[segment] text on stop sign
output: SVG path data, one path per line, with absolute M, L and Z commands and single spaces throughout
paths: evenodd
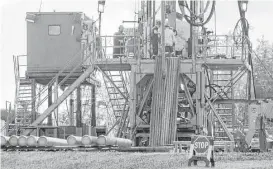
M 195 150 L 196 149 L 201 148 L 202 149 L 207 147 L 208 145 L 209 147 L 209 142 L 195 142 L 194 145 Z

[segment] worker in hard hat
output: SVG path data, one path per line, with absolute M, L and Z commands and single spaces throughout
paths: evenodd
M 165 34 L 165 53 L 174 54 L 175 39 L 175 35 L 172 28 L 170 28 L 168 21 L 169 20 L 166 20 L 164 26 L 165 24 L 165 32 L 164 30 Z
M 160 42 L 160 36 L 161 22 L 162 21 L 158 20 L 157 19 L 156 24 L 152 29 L 152 33 L 151 40 L 153 51 L 153 56 L 151 57 L 155 58 L 156 55 L 157 57 L 158 53 L 158 46 Z
M 123 57 L 125 53 L 125 43 L 126 39 L 125 38 L 124 28 L 121 24 L 119 27 L 119 31 L 114 34 L 114 41 L 113 54 L 113 58 L 116 58 Z

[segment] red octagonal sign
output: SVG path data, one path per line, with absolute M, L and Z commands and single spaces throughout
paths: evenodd
M 196 138 L 194 142 L 194 149 L 196 152 L 197 153 L 204 153 L 208 150 L 209 146 L 209 140 L 205 137 L 200 136 Z

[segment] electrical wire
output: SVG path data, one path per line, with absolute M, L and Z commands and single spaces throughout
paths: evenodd
M 188 1 L 178 1 L 179 7 L 182 13 L 182 14 L 187 22 L 193 26 L 203 26 L 209 22 L 210 21 L 213 14 L 215 10 L 215 7 L 216 1 L 214 0 L 211 7 L 210 13 L 207 19 L 206 20 L 199 23 L 192 22 L 191 20 L 192 19 L 196 20 L 207 11 L 208 1 L 205 9 L 198 17 L 194 12 L 192 12 L 189 8 L 187 2 Z M 193 15 L 192 17 L 185 14 L 185 12 L 184 8 L 188 9 L 188 11 L 189 11 L 191 15 Z M 189 19 L 190 17 L 191 19 Z
M 39 12 L 41 12 L 41 9 L 43 1 L 41 0 L 40 3 Z

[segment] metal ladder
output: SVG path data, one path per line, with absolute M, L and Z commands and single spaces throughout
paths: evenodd
M 233 103 L 221 103 L 219 104 L 214 104 L 215 109 L 217 112 L 217 113 L 222 120 L 225 124 L 228 130 L 230 130 L 233 128 L 232 123 L 233 123 L 232 119 L 234 107 L 233 109 Z M 232 71 L 214 71 L 213 74 L 213 83 L 216 88 L 216 90 L 225 85 L 232 77 Z M 215 127 L 215 135 L 216 139 L 223 140 L 228 140 L 228 138 L 225 131 L 223 130 L 219 120 L 218 120 Z M 223 93 L 219 96 L 223 99 L 231 99 L 232 97 L 232 90 L 227 91 L 229 92 Z
M 104 71 L 103 73 L 103 77 L 105 86 L 108 93 L 110 103 L 111 103 L 114 115 L 117 121 L 119 121 L 119 125 L 118 123 L 119 129 L 117 135 L 119 137 L 121 137 L 122 133 L 122 131 L 126 130 L 128 123 L 129 104 L 128 100 L 129 96 L 129 93 L 127 88 L 126 73 L 121 71 Z
M 27 126 L 30 124 L 31 124 L 32 107 L 33 105 L 28 103 L 32 103 L 33 96 L 32 91 L 33 81 L 28 79 L 20 79 L 20 83 L 18 87 L 18 95 L 16 101 L 17 104 L 16 109 L 15 122 L 16 126 Z
M 15 104 L 14 109 L 15 107 L 15 113 L 14 118 L 10 121 L 11 123 L 14 119 L 14 126 L 8 123 L 0 130 L 8 129 L 6 134 L 9 135 L 14 134 L 18 135 L 18 130 L 20 127 L 24 127 L 30 125 L 32 120 L 33 101 L 33 97 L 34 93 L 33 92 L 33 88 L 34 80 L 27 79 L 26 80 L 25 75 L 20 76 L 20 67 L 26 65 L 22 65 L 21 66 L 19 57 L 27 57 L 23 55 L 19 55 L 21 56 L 13 56 L 14 67 L 15 81 L 16 86 L 15 99 Z
M 95 67 L 92 62 L 88 62 L 90 63 L 86 66 L 86 68 L 82 74 L 57 98 L 55 102 L 46 109 L 37 119 L 32 122 L 29 126 L 36 126 L 42 122 L 46 118 L 75 90 L 84 80 L 88 80 L 90 83 L 94 83 L 97 85 L 96 81 L 91 78 L 90 79 L 90 74 L 94 71 L 94 67 Z M 96 41 L 92 41 L 91 43 L 81 50 L 75 55 L 73 59 L 69 60 L 67 64 L 63 68 L 63 69 L 59 71 L 56 75 L 41 91 L 41 92 L 36 95 L 33 99 L 37 99 L 37 96 L 40 96 L 43 92 L 47 91 L 48 86 L 53 85 L 56 81 L 56 80 L 66 69 L 68 67 L 76 60 L 74 59 L 78 59 L 78 55 L 79 55 Z M 54 89 L 54 90 L 58 89 L 61 85 L 65 83 L 65 82 L 75 71 L 80 69 L 83 65 L 85 63 L 95 55 L 94 51 L 88 54 L 84 60 L 80 62 L 75 66 L 74 67 L 62 81 L 58 82 L 57 87 L 59 87 Z M 23 135 L 28 135 L 34 130 L 32 129 L 25 129 L 23 133 Z M 47 94 L 44 98 L 42 98 L 41 102 L 36 104 L 37 107 L 48 98 Z M 54 92 L 53 89 L 52 92 Z

